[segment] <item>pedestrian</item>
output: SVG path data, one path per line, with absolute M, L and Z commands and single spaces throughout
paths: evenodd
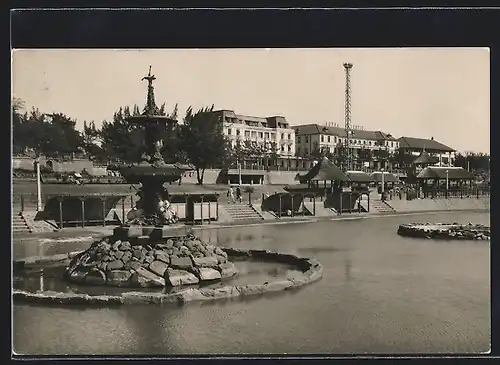
M 238 185 L 236 189 L 236 198 L 239 203 L 242 203 L 242 194 L 240 186 Z
M 227 193 L 228 203 L 229 205 L 229 203 L 233 203 L 234 205 L 235 201 L 234 196 L 234 191 L 232 186 L 230 186 Z

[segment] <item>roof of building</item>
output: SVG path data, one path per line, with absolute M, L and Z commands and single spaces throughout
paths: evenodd
M 412 162 L 412 164 L 419 165 L 434 164 L 438 162 L 439 160 L 438 158 L 430 156 L 428 152 L 424 150 L 423 150 L 421 154 Z
M 449 180 L 472 180 L 476 178 L 468 171 L 460 167 L 446 167 L 428 166 L 421 171 L 417 176 L 417 179 L 446 179 L 447 175 Z
M 403 136 L 398 139 L 400 147 L 405 148 L 423 149 L 428 150 L 434 151 L 449 152 L 454 152 L 455 150 L 437 141 L 432 138 L 430 139 L 426 139 L 411 137 L 407 137 Z
M 350 181 L 349 177 L 337 166 L 331 161 L 327 158 L 323 157 L 317 164 L 313 166 L 307 174 L 303 175 L 297 174 L 296 180 L 303 181 Z
M 330 126 L 315 124 L 305 124 L 303 125 L 299 125 L 293 126 L 298 136 L 302 135 L 321 134 L 330 135 L 334 135 L 340 137 L 346 137 L 345 129 L 340 127 Z M 357 129 L 353 129 L 353 134 L 352 138 L 356 138 L 374 140 L 387 140 L 396 141 L 397 139 L 391 135 L 380 131 L 373 131 Z

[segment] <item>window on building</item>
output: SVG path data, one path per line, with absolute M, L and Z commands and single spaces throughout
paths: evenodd
M 283 133 L 281 133 L 281 139 L 285 139 L 285 134 Z
M 244 133 L 245 137 L 249 138 L 250 136 L 250 131 L 245 131 Z
M 263 138 L 263 132 L 259 132 L 259 138 Z
M 321 142 L 324 142 L 324 135 L 321 135 Z
M 231 135 L 232 131 L 231 128 L 228 128 L 227 130 L 227 134 L 230 135 Z
M 305 143 L 308 143 L 309 141 L 309 136 L 305 136 Z
M 370 141 L 368 141 L 368 145 L 371 146 L 372 144 L 372 142 Z
M 269 132 L 265 132 L 265 138 L 268 139 L 269 139 L 270 135 Z
M 330 144 L 331 140 L 331 136 L 329 134 L 327 137 L 327 140 Z
M 291 152 L 292 150 L 292 146 L 290 145 L 288 145 L 288 152 Z
M 281 145 L 281 151 L 284 152 L 285 150 L 285 146 L 283 145 Z
M 291 140 L 291 134 L 288 134 L 288 140 Z
M 271 140 L 276 140 L 276 134 L 275 133 L 271 133 Z
M 257 134 L 257 132 L 256 131 L 252 131 L 251 133 L 251 137 L 254 138 L 256 138 Z
M 236 135 L 240 135 L 240 131 L 238 128 L 236 131 Z
M 297 136 L 297 143 L 299 143 L 300 145 L 301 141 L 301 137 L 299 136 Z
M 308 149 L 309 148 L 305 148 L 304 153 L 305 157 L 306 156 L 309 154 Z
M 337 138 L 335 135 L 334 139 L 334 143 L 337 143 Z

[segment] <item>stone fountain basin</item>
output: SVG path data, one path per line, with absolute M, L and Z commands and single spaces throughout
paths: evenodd
M 490 227 L 478 224 L 474 225 L 473 224 L 445 223 L 411 223 L 400 225 L 397 232 L 399 235 L 409 237 L 433 239 L 448 239 L 471 240 L 490 240 L 491 231 Z
M 304 258 L 289 254 L 262 250 L 245 250 L 230 248 L 220 248 L 227 254 L 229 259 L 237 263 L 256 262 L 277 266 L 276 264 L 282 264 L 291 269 L 285 277 L 266 277 L 266 282 L 248 284 L 248 280 L 240 280 L 238 275 L 230 279 L 222 279 L 215 284 L 183 286 L 159 291 L 152 288 L 143 288 L 139 291 L 129 291 L 130 288 L 116 288 L 101 286 L 104 290 L 99 294 L 95 295 L 86 293 L 70 291 L 32 291 L 21 289 L 13 289 L 13 297 L 15 302 L 53 305 L 67 305 L 71 304 L 104 306 L 140 303 L 183 303 L 193 301 L 242 297 L 286 290 L 292 290 L 321 279 L 323 272 L 321 264 L 314 259 Z M 29 269 L 38 270 L 45 268 L 64 265 L 82 253 L 82 251 L 64 254 L 47 257 L 40 257 L 28 258 L 14 262 L 15 270 Z M 87 285 L 76 284 L 79 288 L 86 289 Z M 94 286 L 91 292 L 95 293 L 99 286 Z

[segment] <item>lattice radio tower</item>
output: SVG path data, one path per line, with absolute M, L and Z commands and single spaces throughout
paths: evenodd
M 345 63 L 343 64 L 345 71 L 345 163 L 344 170 L 349 171 L 353 170 L 352 169 L 351 140 L 352 135 L 351 114 L 351 95 L 350 76 L 350 72 L 353 66 L 353 63 Z

